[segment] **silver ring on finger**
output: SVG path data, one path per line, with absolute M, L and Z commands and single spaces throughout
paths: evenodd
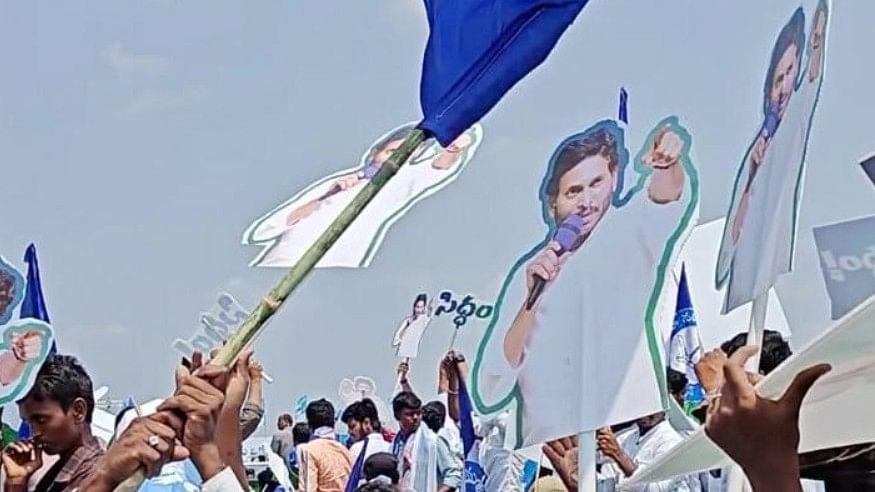
M 162 439 L 158 436 L 153 434 L 153 435 L 149 436 L 148 440 L 147 441 L 148 445 L 154 448 L 157 448 L 160 444 Z

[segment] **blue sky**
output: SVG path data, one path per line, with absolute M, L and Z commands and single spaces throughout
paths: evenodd
M 354 164 L 371 141 L 392 127 L 418 118 L 418 70 L 427 27 L 417 0 L 286 2 L 175 1 L 14 2 L 3 5 L 0 51 L 5 66 L 0 81 L 0 224 L 0 253 L 17 263 L 31 240 L 39 249 L 49 307 L 63 351 L 79 354 L 99 384 L 109 384 L 115 396 L 155 397 L 169 391 L 175 354 L 170 342 L 196 331 L 198 313 L 209 308 L 218 290 L 227 290 L 250 306 L 282 275 L 276 270 L 251 270 L 246 265 L 257 250 L 240 246 L 240 235 L 249 222 L 318 177 Z M 335 395 L 340 378 L 364 374 L 374 377 L 384 395 L 392 389 L 391 334 L 416 292 L 448 288 L 490 298 L 510 264 L 544 235 L 536 190 L 552 148 L 566 136 L 616 112 L 617 89 L 623 84 L 630 90 L 629 150 L 636 153 L 644 135 L 662 117 L 676 113 L 692 133 L 695 159 L 702 173 L 702 218 L 713 219 L 724 213 L 735 168 L 757 127 L 764 71 L 774 37 L 799 0 L 729 2 L 593 0 L 546 65 L 517 87 L 483 123 L 486 137 L 478 155 L 456 183 L 420 204 L 390 231 L 382 250 L 368 270 L 319 271 L 309 278 L 257 345 L 258 356 L 278 381 L 267 389 L 270 411 L 289 407 L 300 393 Z M 870 122 L 875 96 L 868 88 L 875 74 L 866 52 L 875 45 L 875 3 L 839 0 L 834 7 L 827 74 L 810 148 L 796 271 L 777 285 L 796 339 L 808 340 L 827 323 L 828 305 L 813 246 L 811 227 L 875 212 L 875 190 L 859 169 L 858 160 L 875 149 L 875 129 Z M 413 381 L 431 385 L 438 356 L 449 343 L 451 324 L 442 322 L 432 328 Z M 461 343 L 470 350 L 485 326 L 468 325 Z

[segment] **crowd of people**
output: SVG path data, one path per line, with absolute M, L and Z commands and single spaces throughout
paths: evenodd
M 18 402 L 19 414 L 31 426 L 33 438 L 8 443 L 2 451 L 2 482 L 4 492 L 40 492 L 140 490 L 229 492 L 253 489 L 240 449 L 264 416 L 262 369 L 247 350 L 229 370 L 210 364 L 199 354 L 175 369 L 176 392 L 155 408 L 119 415 L 116 436 L 107 444 L 93 436 L 90 426 L 95 407 L 92 380 L 75 357 L 52 354 L 41 368 L 30 392 Z M 408 381 L 410 366 L 405 362 L 398 367 L 400 390 L 393 398 L 392 412 L 398 431 L 391 431 L 372 400 L 364 398 L 339 411 L 325 398 L 308 403 L 305 422 L 297 422 L 288 414 L 280 415 L 270 448 L 282 461 L 281 472 L 294 478 L 277 476 L 275 467 L 258 474 L 256 487 L 271 492 L 293 487 L 303 492 L 448 492 L 466 489 L 466 459 L 460 426 L 466 406 L 459 401 L 469 374 L 464 355 L 450 351 L 439 365 L 439 387 L 435 400 L 424 402 Z M 770 402 L 759 398 L 753 386 L 761 375 L 746 373 L 743 365 L 755 352 L 741 335 L 705 355 L 695 369 L 708 397 L 694 413 L 710 436 L 745 472 L 755 492 L 800 491 L 798 412 L 806 391 L 829 367 L 817 365 L 799 374 L 782 399 Z M 628 479 L 683 439 L 663 412 L 597 432 L 599 484 L 621 490 L 648 491 L 718 491 L 720 470 L 658 482 L 632 486 Z M 468 415 L 476 440 L 475 453 L 486 477 L 478 490 L 497 491 L 525 490 L 524 457 L 505 447 L 508 414 L 493 416 Z M 577 490 L 577 441 L 571 437 L 544 444 L 544 458 L 533 490 Z M 764 375 L 790 355 L 789 347 L 776 332 L 766 333 L 760 369 Z M 683 375 L 671 375 L 674 397 L 682 399 Z M 336 432 L 338 414 L 350 438 L 342 443 Z M 140 484 L 126 481 L 140 470 L 145 480 Z

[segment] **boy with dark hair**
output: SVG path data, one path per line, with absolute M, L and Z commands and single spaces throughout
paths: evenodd
M 422 401 L 410 391 L 402 391 L 393 400 L 393 412 L 401 427 L 392 447 L 392 453 L 398 460 L 400 483 L 399 489 L 403 492 L 451 492 L 463 487 L 461 463 L 457 460 L 446 440 L 441 438 L 427 426 L 422 426 Z
M 5 449 L 2 456 L 5 473 L 4 492 L 23 492 L 27 490 L 28 478 L 42 466 L 42 454 L 59 455 L 59 460 L 46 473 L 35 488 L 36 492 L 60 492 L 75 489 L 92 473 L 98 460 L 104 453 L 99 441 L 92 435 L 90 426 L 95 406 L 92 381 L 85 370 L 73 356 L 52 355 L 46 361 L 38 373 L 33 386 L 28 394 L 18 402 L 21 418 L 30 425 L 34 436 L 32 440 L 14 443 Z
M 309 427 L 312 433 L 312 440 L 306 444 L 299 447 L 301 492 L 343 492 L 351 472 L 353 460 L 351 455 L 347 449 L 337 441 L 334 429 L 335 423 L 335 411 L 333 405 L 325 399 L 321 399 L 311 402 L 306 409 L 306 415 Z
M 342 420 L 348 427 L 350 436 L 353 442 L 350 452 L 355 460 L 363 453 L 365 460 L 376 453 L 386 453 L 391 451 L 391 446 L 384 438 L 377 408 L 371 399 L 367 398 L 349 405 L 342 415 Z

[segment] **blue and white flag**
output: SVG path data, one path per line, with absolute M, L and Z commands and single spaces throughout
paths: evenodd
M 296 420 L 303 420 L 306 416 L 306 408 L 308 404 L 308 399 L 307 395 L 302 395 L 295 401 L 295 416 Z
M 424 119 L 419 126 L 429 132 L 445 147 L 489 112 L 510 89 L 545 60 L 561 36 L 585 6 L 589 0 L 424 0 L 430 31 L 423 62 L 420 96 Z
M 688 403 L 699 401 L 703 398 L 702 390 L 694 370 L 695 365 L 701 358 L 704 352 L 691 299 L 684 265 L 682 265 L 681 276 L 679 280 L 675 316 L 670 339 L 669 352 L 669 367 L 686 375 L 688 382 L 685 399 Z
M 24 261 L 28 264 L 27 279 L 25 295 L 20 307 L 20 319 L 31 318 L 43 321 L 50 324 L 50 320 L 41 287 L 41 283 L 38 260 L 36 249 L 34 244 L 30 244 L 26 250 L 24 257 Z M 18 433 L 20 439 L 29 439 L 31 436 L 31 431 L 27 422 L 22 421 L 20 425 Z M 57 349 L 55 341 L 53 340 L 49 355 L 57 353 Z
M 459 391 L 459 425 L 465 459 L 464 482 L 464 492 L 485 492 L 486 480 L 486 474 L 480 462 L 479 455 L 480 448 L 473 420 L 473 407 L 464 381 L 460 380 Z

